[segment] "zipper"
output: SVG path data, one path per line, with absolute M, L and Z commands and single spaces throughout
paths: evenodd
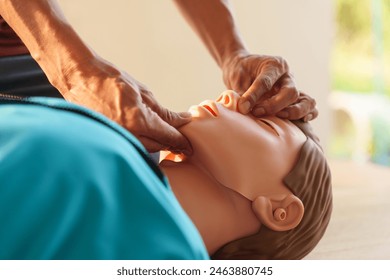
M 31 100 L 27 97 L 16 96 L 8 94 L 0 93 L 0 104 L 25 104 L 36 105 L 45 107 L 52 108 L 75 113 L 89 118 L 94 120 L 100 123 L 114 131 L 127 140 L 138 152 L 158 177 L 162 181 L 163 185 L 167 187 L 164 175 L 156 163 L 151 159 L 150 155 L 141 148 L 138 144 L 133 142 L 126 134 L 115 127 L 108 121 L 102 118 L 98 115 L 92 114 L 85 109 L 80 108 L 76 107 L 72 107 L 72 103 L 69 103 L 69 106 L 63 106 L 56 104 L 45 104 L 38 101 Z
M 21 100 L 26 98 L 24 97 L 22 97 L 8 94 L 2 93 L 0 91 L 0 98 L 10 99 Z

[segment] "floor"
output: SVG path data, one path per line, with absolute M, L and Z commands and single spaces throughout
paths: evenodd
M 329 162 L 332 172 L 333 183 L 334 205 L 332 218 L 326 233 L 323 238 L 317 246 L 305 259 L 349 259 L 356 260 L 361 259 L 374 260 L 385 259 L 390 260 L 390 168 L 369 163 L 364 164 L 348 161 L 338 161 L 334 160 Z

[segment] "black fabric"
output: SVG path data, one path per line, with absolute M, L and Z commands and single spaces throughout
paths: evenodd
M 0 57 L 0 93 L 23 97 L 32 96 L 41 96 L 62 98 L 62 97 L 58 90 L 50 84 L 46 76 L 40 67 L 30 55 L 21 55 L 17 56 Z

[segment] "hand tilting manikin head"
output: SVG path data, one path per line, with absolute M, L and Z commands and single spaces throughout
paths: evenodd
M 176 196 L 201 233 L 210 254 L 228 242 L 256 233 L 263 225 L 275 231 L 285 231 L 296 227 L 300 222 L 304 213 L 303 203 L 284 185 L 283 180 L 293 167 L 297 160 L 299 152 L 307 137 L 299 128 L 289 121 L 280 119 L 272 116 L 258 119 L 248 115 L 243 115 L 237 111 L 238 94 L 232 91 L 226 91 L 215 101 L 206 101 L 189 109 L 194 119 L 179 130 L 189 139 L 194 151 L 193 155 L 180 162 L 169 161 L 174 157 L 171 155 L 161 162 L 160 166 L 166 174 Z

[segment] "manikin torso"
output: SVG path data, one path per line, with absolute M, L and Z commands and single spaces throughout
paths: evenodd
M 293 167 L 297 159 L 299 151 L 306 139 L 305 135 L 291 122 L 274 117 L 258 119 L 237 112 L 237 103 L 239 96 L 232 91 L 226 91 L 215 101 L 206 101 L 197 106 L 193 106 L 189 109 L 193 116 L 193 121 L 179 129 L 190 141 L 194 151 L 193 155 L 187 158 L 170 154 L 166 155 L 160 166 L 167 176 L 174 192 L 182 206 L 198 229 L 210 254 L 212 254 L 223 245 L 230 241 L 254 234 L 260 229 L 262 223 L 259 217 L 259 211 L 254 211 L 253 202 L 259 197 L 269 197 L 273 206 L 282 207 L 284 198 L 291 195 L 291 191 L 283 184 L 283 179 Z

